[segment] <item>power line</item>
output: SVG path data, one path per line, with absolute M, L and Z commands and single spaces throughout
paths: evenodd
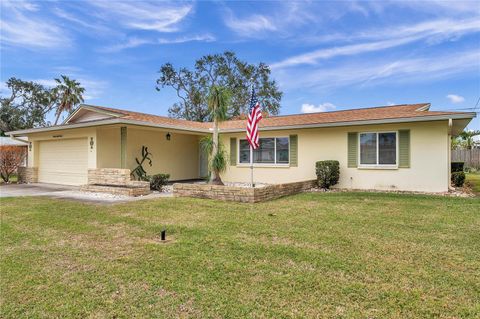
M 477 100 L 475 107 L 472 109 L 476 109 L 479 105 L 480 99 L 480 95 L 479 98 Z

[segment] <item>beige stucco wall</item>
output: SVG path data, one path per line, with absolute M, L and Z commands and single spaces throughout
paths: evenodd
M 129 126 L 127 132 L 126 155 L 127 159 L 126 168 L 132 169 L 136 167 L 135 157 L 141 158 L 141 145 L 147 146 L 152 154 L 152 168 L 145 163 L 144 167 L 149 175 L 160 173 L 167 173 L 171 175 L 171 180 L 179 180 L 199 178 L 199 135 L 171 132 L 171 140 L 167 141 L 165 136 L 169 131 Z M 28 167 L 38 167 L 38 156 L 40 141 L 49 140 L 58 140 L 86 137 L 85 152 L 88 152 L 88 168 L 121 168 L 121 150 L 120 125 L 55 131 L 27 135 L 33 146 L 28 155 Z M 94 148 L 90 147 L 90 138 L 94 139 Z
M 127 168 L 133 170 L 137 165 L 134 158 L 138 157 L 141 160 L 141 153 L 142 145 L 147 146 L 152 155 L 152 168 L 146 162 L 143 166 L 149 175 L 161 173 L 169 173 L 171 180 L 177 180 L 194 179 L 199 178 L 199 164 L 198 160 L 199 154 L 199 136 L 191 134 L 183 134 L 174 132 L 170 132 L 171 136 L 170 142 L 166 138 L 167 131 L 155 129 L 143 129 L 135 127 L 127 127 Z
M 121 168 L 121 159 L 120 155 L 121 149 L 120 126 L 106 126 L 97 128 L 97 168 Z
M 255 166 L 254 177 L 255 182 L 272 183 L 281 183 L 307 180 L 316 178 L 315 171 L 315 162 L 321 160 L 338 160 L 340 164 L 340 179 L 338 188 L 393 190 L 440 192 L 448 191 L 449 153 L 448 121 L 428 122 L 384 125 L 355 126 L 335 128 L 326 128 L 261 132 L 260 137 L 288 136 L 294 134 L 298 134 L 298 167 Z M 411 147 L 410 145 L 411 163 L 410 168 L 384 169 L 347 168 L 347 132 L 380 131 L 397 130 L 401 129 L 410 129 Z M 222 177 L 225 182 L 250 182 L 250 169 L 248 165 L 229 166 L 226 172 Z M 233 134 L 221 134 L 221 140 L 229 151 L 230 137 L 237 137 L 237 143 L 240 138 L 244 139 L 245 133 L 237 133 Z

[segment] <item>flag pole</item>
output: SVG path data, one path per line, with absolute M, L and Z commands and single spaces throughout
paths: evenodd
M 253 168 L 253 148 L 251 144 L 250 146 L 250 160 L 251 176 L 251 186 L 254 187 Z
M 253 158 L 253 147 L 251 143 L 249 143 L 250 145 L 250 159 L 251 177 L 251 185 L 252 189 L 254 187 L 254 183 Z M 253 78 L 251 78 L 250 81 L 251 82 L 252 98 L 253 100 L 254 95 L 254 91 Z

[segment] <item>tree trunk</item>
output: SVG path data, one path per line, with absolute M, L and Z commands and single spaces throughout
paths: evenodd
M 214 118 L 214 127 L 212 141 L 213 142 L 212 149 L 212 155 L 211 153 L 212 159 L 217 155 L 218 151 L 218 122 L 216 118 Z M 210 183 L 215 184 L 217 180 L 219 177 L 216 171 L 212 169 L 211 175 L 210 178 Z
M 60 112 L 58 113 L 57 114 L 56 119 L 54 125 L 57 125 L 59 118 L 61 114 Z

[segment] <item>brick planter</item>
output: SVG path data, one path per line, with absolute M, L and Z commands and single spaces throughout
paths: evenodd
M 146 187 L 119 186 L 99 185 L 86 185 L 81 187 L 81 191 L 98 192 L 107 193 L 117 195 L 132 196 L 136 197 L 137 196 L 142 196 L 150 194 L 150 189 Z
M 18 182 L 21 183 L 37 183 L 38 181 L 38 168 L 36 167 L 19 167 L 17 171 L 18 177 Z
M 239 187 L 201 184 L 189 184 L 177 183 L 173 185 L 173 194 L 177 197 L 189 197 L 215 199 L 219 200 L 252 203 L 261 202 L 299 193 L 309 189 L 316 185 L 316 180 L 312 180 L 308 181 L 281 184 L 269 185 L 262 187 L 255 188 Z
M 105 168 L 99 169 L 88 169 L 88 184 L 80 188 L 84 191 L 99 192 L 109 193 L 116 195 L 137 196 L 141 196 L 150 194 L 150 183 L 145 181 L 135 181 L 131 180 L 129 169 Z

